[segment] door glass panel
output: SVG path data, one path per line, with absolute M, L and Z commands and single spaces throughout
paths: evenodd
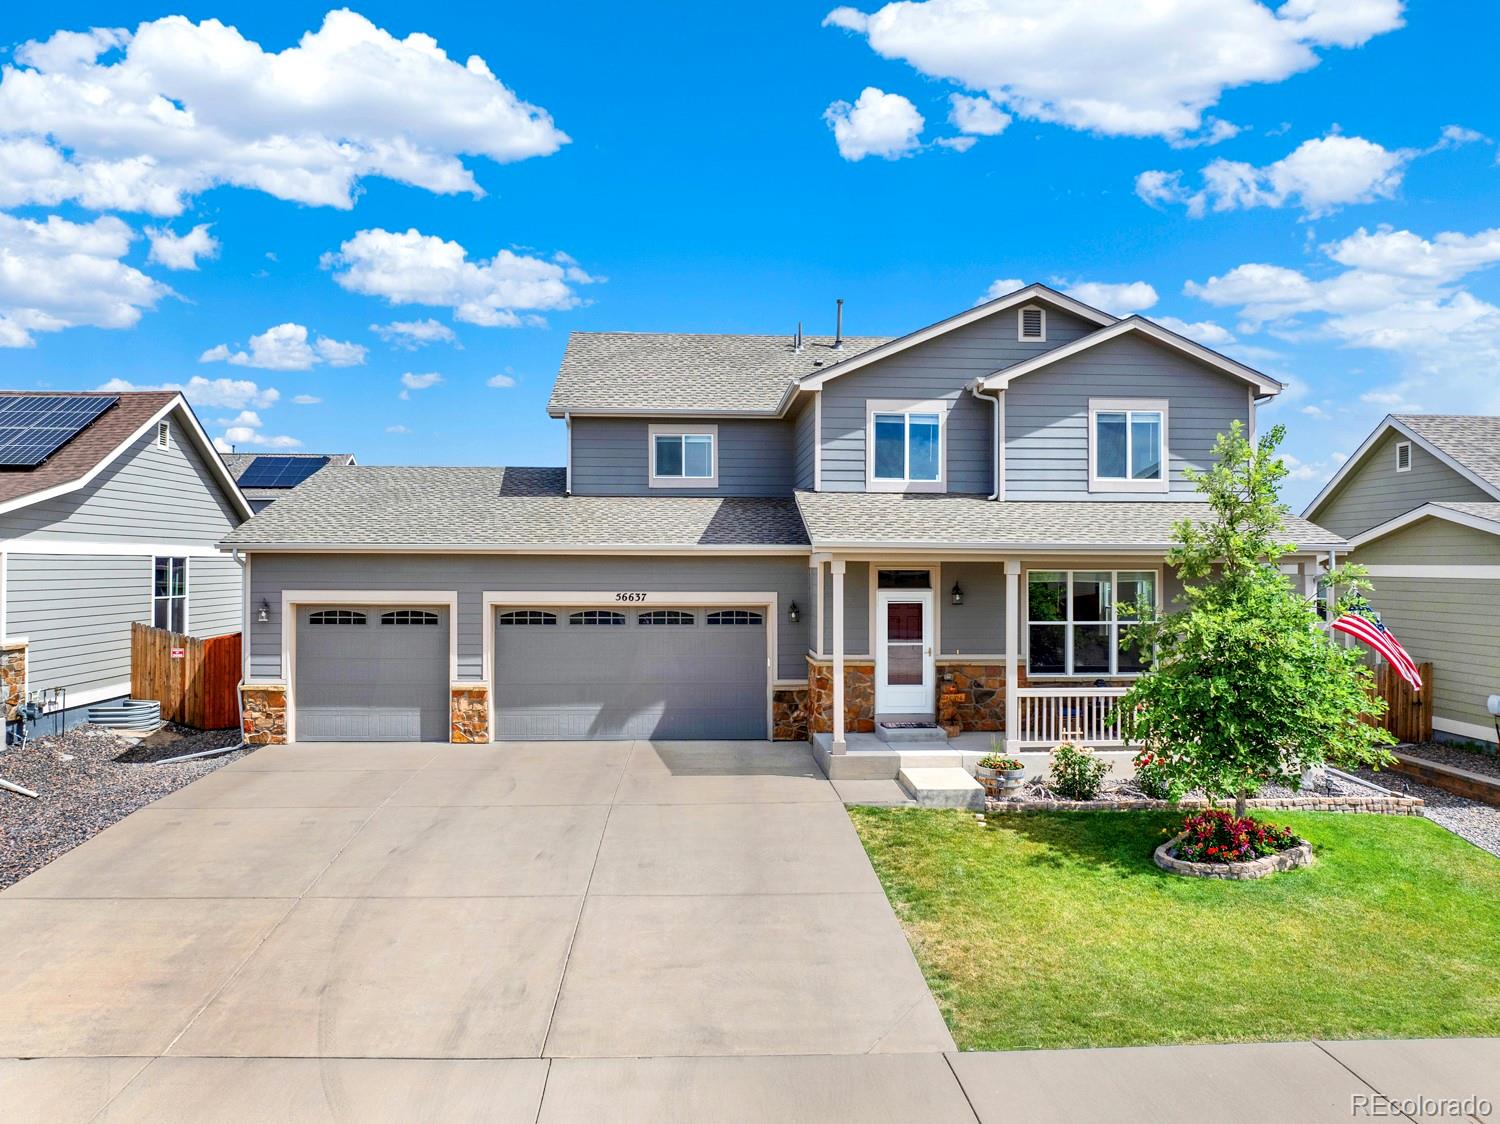
M 1127 416 L 1124 412 L 1101 412 L 1096 415 L 1096 476 L 1102 479 L 1122 479 L 1127 477 L 1126 452 Z
M 1066 625 L 1034 625 L 1029 628 L 1028 672 L 1035 674 L 1059 674 L 1066 670 L 1065 653 Z
M 877 415 L 874 424 L 875 453 L 874 458 L 874 475 L 881 479 L 903 479 L 905 474 L 905 418 L 901 415 Z
M 1152 412 L 1139 412 L 1131 414 L 1131 477 L 1140 480 L 1156 480 L 1161 478 L 1161 414 Z
M 708 478 L 712 476 L 712 437 L 705 435 L 690 435 L 683 438 L 684 476 L 694 478 Z
M 682 475 L 683 467 L 682 439 L 678 436 L 657 436 L 655 439 L 656 475 L 662 477 L 677 477 Z
M 1075 673 L 1108 673 L 1110 669 L 1110 638 L 1111 626 L 1104 624 L 1073 625 L 1073 668 Z
M 909 479 L 916 481 L 934 481 L 939 479 L 940 420 L 937 414 L 911 414 L 909 418 Z
M 920 643 L 923 639 L 923 605 L 919 602 L 893 602 L 887 604 L 887 641 L 892 642 L 913 642 Z
M 924 682 L 923 671 L 923 657 L 921 645 L 899 644 L 888 645 L 887 666 L 888 684 L 893 686 L 908 685 L 920 685 Z
M 930 571 L 926 570 L 878 570 L 877 589 L 931 589 Z
M 1111 575 L 1106 572 L 1076 572 L 1073 578 L 1073 620 L 1083 622 L 1109 621 L 1111 604 Z

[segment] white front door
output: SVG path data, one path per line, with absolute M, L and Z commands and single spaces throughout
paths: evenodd
M 876 713 L 881 714 L 908 713 L 928 715 L 934 712 L 935 668 L 933 634 L 933 593 L 929 590 L 885 590 L 877 592 L 876 619 Z

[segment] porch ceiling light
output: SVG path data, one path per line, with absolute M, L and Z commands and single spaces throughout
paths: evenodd
M 788 611 L 789 621 L 794 624 L 800 622 L 800 609 L 794 600 L 790 605 Z
M 957 606 L 963 604 L 964 592 L 959 584 L 956 580 L 950 592 L 951 604 Z
M 269 604 L 266 599 L 262 599 L 259 608 L 257 618 L 257 623 L 268 623 L 269 619 Z

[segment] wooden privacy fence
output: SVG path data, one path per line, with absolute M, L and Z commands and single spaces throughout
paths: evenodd
M 1396 673 L 1389 663 L 1383 661 L 1374 669 L 1376 681 L 1374 693 L 1385 700 L 1387 705 L 1385 714 L 1375 723 L 1392 733 L 1399 741 L 1415 743 L 1430 741 L 1432 737 L 1432 711 L 1431 702 L 1434 690 L 1433 667 L 1431 663 L 1418 664 L 1418 668 L 1424 687 L 1419 695 Z
M 162 719 L 201 729 L 220 729 L 239 725 L 237 687 L 241 674 L 241 637 L 239 633 L 200 638 L 134 623 L 132 627 L 131 664 L 131 694 L 134 698 L 160 701 Z

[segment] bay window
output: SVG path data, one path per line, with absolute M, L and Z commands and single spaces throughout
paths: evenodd
M 944 487 L 943 454 L 943 427 L 946 410 L 945 403 L 906 403 L 869 401 L 868 406 L 868 486 L 870 491 L 941 491 Z
M 1092 491 L 1169 491 L 1167 456 L 1167 402 L 1154 400 L 1091 400 L 1089 404 L 1090 428 L 1090 487 Z
M 1110 677 L 1135 674 L 1145 669 L 1145 655 L 1123 641 L 1128 628 L 1137 618 L 1137 603 L 1143 597 L 1153 615 L 1158 602 L 1157 575 L 1154 571 L 1033 571 L 1027 575 L 1027 676 L 1087 676 Z

